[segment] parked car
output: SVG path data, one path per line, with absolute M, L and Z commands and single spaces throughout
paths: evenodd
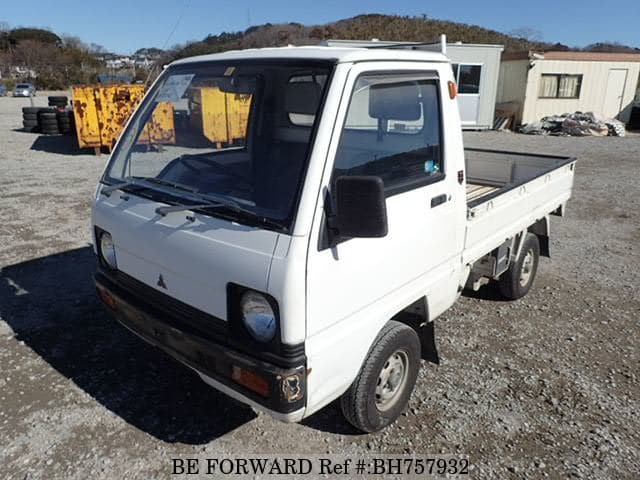
M 13 91 L 13 97 L 25 97 L 36 96 L 36 89 L 34 85 L 30 83 L 21 83 L 17 84 Z
M 0 97 L 2 96 L 6 96 L 7 88 L 6 90 L 6 85 L 2 83 L 0 83 Z
M 380 430 L 398 418 L 408 404 L 423 359 L 438 363 L 433 321 L 455 303 L 464 288 L 477 289 L 494 280 L 507 300 L 524 297 L 532 286 L 541 256 L 550 256 L 550 215 L 562 215 L 572 192 L 575 158 L 464 148 L 455 82 L 449 59 L 441 53 L 408 50 L 319 47 L 290 47 L 232 52 L 179 60 L 169 66 L 136 110 L 118 142 L 101 179 L 92 208 L 92 233 L 99 266 L 95 279 L 99 297 L 118 320 L 135 333 L 197 372 L 206 383 L 287 423 L 300 421 L 339 398 L 345 418 L 363 432 Z M 148 142 L 156 112 L 178 107 L 195 90 L 228 94 L 219 111 L 196 116 L 175 130 L 175 137 L 160 148 L 140 148 L 140 142 Z M 225 104 L 239 95 L 250 102 L 249 111 L 228 120 Z M 204 121 L 235 132 L 233 142 L 220 141 L 206 132 Z

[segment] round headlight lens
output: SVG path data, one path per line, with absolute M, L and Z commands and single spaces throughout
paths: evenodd
M 100 253 L 104 262 L 112 269 L 116 269 L 117 267 L 116 259 L 115 248 L 111 235 L 107 232 L 103 232 L 100 236 Z
M 261 342 L 267 342 L 273 339 L 276 332 L 276 319 L 273 310 L 264 295 L 254 291 L 246 291 L 241 298 L 241 309 L 244 323 L 252 336 L 257 340 Z

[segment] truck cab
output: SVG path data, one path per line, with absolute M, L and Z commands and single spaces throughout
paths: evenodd
M 124 326 L 189 367 L 214 388 L 287 422 L 299 422 L 339 397 L 347 420 L 363 431 L 377 431 L 394 421 L 408 404 L 422 359 L 438 362 L 432 322 L 455 302 L 464 287 L 477 288 L 490 281 L 500 281 L 503 293 L 517 299 L 531 288 L 540 253 L 547 255 L 551 213 L 562 214 L 573 183 L 574 159 L 550 156 L 497 155 L 487 151 L 464 152 L 452 66 L 444 54 L 404 50 L 320 47 L 290 47 L 229 52 L 175 61 L 163 71 L 129 121 L 115 147 L 96 192 L 91 216 L 98 267 L 95 279 L 100 298 Z M 156 111 L 170 107 L 176 116 L 170 140 L 156 145 L 149 137 Z

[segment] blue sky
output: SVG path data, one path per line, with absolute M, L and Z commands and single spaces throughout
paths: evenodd
M 599 41 L 616 41 L 640 48 L 640 0 L 620 0 L 605 2 L 592 0 L 572 1 L 529 0 L 525 1 L 493 2 L 486 0 L 428 1 L 406 0 L 370 0 L 366 2 L 349 2 L 344 0 L 286 1 L 264 0 L 209 1 L 205 0 L 84 0 L 80 2 L 68 0 L 30 0 L 26 2 L 6 1 L 0 10 L 0 21 L 8 22 L 11 27 L 22 26 L 46 27 L 57 33 L 67 33 L 79 36 L 85 41 L 100 44 L 117 53 L 130 53 L 141 47 L 162 47 L 180 15 L 182 19 L 168 42 L 168 46 L 190 40 L 200 40 L 208 34 L 247 29 L 250 20 L 251 25 L 294 21 L 306 24 L 317 24 L 344 18 L 367 12 L 412 15 L 426 14 L 430 17 L 474 24 L 504 32 L 527 26 L 541 32 L 543 40 L 564 43 L 571 46 L 581 46 Z

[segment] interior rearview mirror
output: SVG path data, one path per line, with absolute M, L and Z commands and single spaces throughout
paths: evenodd
M 256 90 L 257 82 L 255 77 L 245 76 L 234 76 L 230 77 L 224 77 L 217 80 L 217 85 L 220 90 L 225 93 L 238 94 L 253 94 Z
M 335 188 L 335 216 L 333 225 L 340 237 L 363 238 L 385 237 L 388 232 L 386 205 L 383 180 L 378 176 L 341 176 L 336 179 Z

